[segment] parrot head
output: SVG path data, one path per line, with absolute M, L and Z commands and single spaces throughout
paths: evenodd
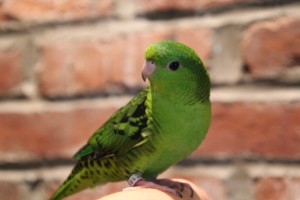
M 209 76 L 202 62 L 193 49 L 181 43 L 173 41 L 161 41 L 163 42 L 158 42 L 151 45 L 146 49 L 145 56 L 145 62 L 142 73 L 142 77 L 144 80 L 148 79 L 150 83 L 151 91 L 156 93 L 157 95 L 161 95 L 171 100 L 174 99 L 185 99 L 191 103 L 198 101 L 209 101 L 210 89 L 210 81 Z

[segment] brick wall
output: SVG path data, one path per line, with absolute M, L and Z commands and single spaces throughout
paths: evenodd
M 94 131 L 101 124 L 118 108 L 123 105 L 139 90 L 146 85 L 141 80 L 140 73 L 145 47 L 155 41 L 172 39 L 186 43 L 197 51 L 209 69 L 213 83 L 212 90 L 213 117 L 212 124 L 205 142 L 189 159 L 167 171 L 163 176 L 188 178 L 203 188 L 216 200 L 300 200 L 300 194 L 300 13 L 300 4 L 294 1 L 223 0 L 188 1 L 156 0 L 130 0 L 126 1 L 116 0 L 55 1 L 45 0 L 3 0 L 0 6 L 0 199 L 16 200 L 23 199 L 47 199 L 69 172 L 73 163 L 70 158 Z M 69 199 L 79 199 L 83 197 L 95 198 L 118 190 L 127 184 L 117 183 L 84 192 Z

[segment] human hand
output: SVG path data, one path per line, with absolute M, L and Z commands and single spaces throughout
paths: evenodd
M 122 191 L 108 195 L 97 200 L 122 200 L 126 199 L 135 200 L 211 200 L 203 190 L 192 183 L 186 180 L 182 179 L 173 179 L 173 181 L 176 181 L 189 184 L 193 189 L 195 193 L 194 193 L 193 197 L 190 197 L 190 189 L 186 187 L 182 193 L 183 197 L 181 198 L 178 196 L 163 192 L 155 189 L 145 188 L 138 188 L 140 187 L 132 188 L 127 188 Z

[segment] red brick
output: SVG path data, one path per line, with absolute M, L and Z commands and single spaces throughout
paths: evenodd
M 39 88 L 42 94 L 49 96 L 67 96 L 80 93 L 90 93 L 98 89 L 104 89 L 107 77 L 108 69 L 105 68 L 105 56 L 103 56 L 104 48 L 101 50 L 91 42 L 75 44 L 71 42 L 59 42 L 55 43 L 52 43 L 42 49 L 42 62 L 40 71 L 38 78 L 39 84 Z
M 194 155 L 195 156 L 203 155 L 208 156 L 221 156 L 225 157 L 236 156 L 254 156 L 285 159 L 290 158 L 300 158 L 300 147 L 299 143 L 300 139 L 300 127 L 299 123 L 300 115 L 300 103 L 270 103 L 248 102 L 237 102 L 235 103 L 214 103 L 212 110 L 212 121 L 210 129 L 206 139 Z
M 79 1 L 65 0 L 56 1 L 46 0 L 14 0 L 10 1 L 4 1 L 2 7 L 2 11 L 4 15 L 22 22 L 40 22 L 59 21 L 74 20 L 90 18 L 95 17 L 99 17 L 108 16 L 112 14 L 113 4 L 113 0 L 104 0 L 100 1 L 94 0 L 83 0 Z
M 186 11 L 194 11 L 202 9 L 213 8 L 220 8 L 228 6 L 239 3 L 248 2 L 253 2 L 256 0 L 202 0 L 192 0 L 188 1 L 180 0 L 176 1 L 170 0 L 155 0 L 153 1 L 141 0 L 138 5 L 138 9 L 140 13 L 155 12 L 159 11 L 160 12 L 173 10 Z
M 198 28 L 183 28 L 176 31 L 175 32 L 175 40 L 176 40 L 185 44 L 193 48 L 198 54 L 201 58 L 205 65 L 208 61 L 211 55 L 212 51 L 213 37 L 213 33 L 210 29 Z
M 21 58 L 19 53 L 11 51 L 3 52 L 4 51 L 0 52 L 0 94 L 1 96 L 9 94 L 10 92 L 20 86 L 22 79 Z
M 251 102 L 243 103 L 239 103 L 214 103 L 213 106 L 212 124 L 207 137 L 203 143 L 193 156 L 229 157 L 236 156 L 255 156 L 282 159 L 298 159 L 300 155 L 299 143 L 300 139 L 300 127 L 298 120 L 300 117 L 300 103 L 267 103 Z M 8 112 L 2 111 L 0 115 L 0 156 L 2 160 L 30 159 L 64 157 L 71 157 L 79 147 L 85 143 L 89 136 L 120 106 L 105 103 L 106 107 L 71 108 L 60 111 L 57 108 L 53 110 L 39 111 L 36 109 L 30 112 L 19 111 L 21 112 Z M 60 107 L 71 107 L 66 104 Z
M 300 18 L 285 17 L 283 18 L 260 22 L 258 22 L 252 25 L 247 29 L 245 31 L 244 37 L 242 43 L 243 55 L 246 63 L 249 69 L 250 73 L 253 77 L 264 78 L 273 78 L 279 76 L 281 72 L 291 67 L 296 66 L 300 64 L 299 57 L 300 59 Z
M 41 52 L 42 56 L 40 61 L 38 77 L 37 78 L 39 85 L 39 90 L 42 95 L 51 97 L 60 96 L 69 96 L 81 94 L 85 94 L 103 92 L 107 92 L 118 89 L 144 86 L 141 79 L 141 67 L 144 61 L 144 52 L 147 46 L 151 43 L 171 38 L 180 41 L 189 45 L 197 51 L 205 63 L 207 62 L 211 53 L 212 45 L 212 40 L 213 34 L 211 30 L 200 28 L 188 28 L 184 30 L 178 30 L 174 31 L 169 28 L 157 30 L 148 33 L 144 32 L 127 34 L 122 36 L 118 36 L 112 37 L 106 40 L 100 39 L 90 39 L 78 40 L 74 39 L 70 41 L 60 41 L 52 43 L 46 43 L 41 48 Z
M 300 179 L 298 178 L 261 178 L 256 182 L 255 187 L 256 200 L 296 200 L 300 199 L 300 195 L 299 191 L 300 185 Z
M 0 9 L 0 23 L 3 24 L 7 19 L 7 17 L 4 12 L 3 9 Z
M 163 11 L 173 9 L 175 5 L 174 1 L 170 0 L 154 0 L 150 2 L 151 1 L 144 0 L 142 0 L 138 2 L 139 9 L 140 13 L 147 12 Z
M 16 200 L 20 199 L 20 193 L 19 188 L 17 183 L 8 181 L 0 181 L 0 199 L 11 200 Z
M 0 137 L 0 160 L 7 160 L 14 161 L 19 160 L 47 158 L 70 158 L 82 145 L 86 143 L 88 139 L 100 125 L 108 119 L 118 106 L 109 104 L 103 107 L 76 108 L 66 104 L 60 106 L 67 107 L 72 107 L 69 109 L 59 110 L 57 108 L 51 111 L 45 110 L 37 110 L 25 112 L 6 112 L 2 111 L 0 114 L 0 128 L 1 132 Z
M 110 50 L 106 55 L 112 62 L 110 63 L 114 70 L 110 70 L 110 75 L 114 81 L 124 85 L 127 87 L 138 87 L 147 85 L 141 80 L 141 74 L 142 66 L 144 62 L 144 53 L 147 46 L 155 42 L 165 40 L 170 37 L 169 30 L 165 29 L 163 30 L 156 30 L 151 32 L 147 32 L 133 33 L 116 39 L 109 42 Z M 118 72 L 120 74 L 117 76 Z
M 165 30 L 151 33 L 141 33 L 131 34 L 121 37 L 116 37 L 105 41 L 101 40 L 97 40 L 71 41 L 67 42 L 61 41 L 55 43 L 47 44 L 42 47 L 42 56 L 37 80 L 38 80 L 40 93 L 45 96 L 68 96 L 101 92 L 106 92 L 127 87 L 137 87 L 144 86 L 141 77 L 141 70 L 144 59 L 144 52 L 146 47 L 153 42 L 165 39 L 168 34 Z

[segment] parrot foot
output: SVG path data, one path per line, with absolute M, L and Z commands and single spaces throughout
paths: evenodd
M 193 198 L 194 196 L 194 191 L 193 189 L 189 184 L 180 182 L 167 179 L 159 179 L 155 181 L 160 185 L 163 185 L 181 192 L 183 192 L 185 188 L 188 188 L 190 191 L 190 197 Z
M 194 196 L 194 192 L 192 188 L 189 184 L 179 182 L 166 179 L 156 179 L 152 181 L 144 180 L 141 175 L 140 173 L 136 173 L 129 178 L 128 182 L 131 187 L 146 188 L 156 189 L 161 191 L 169 193 L 180 197 L 181 198 L 183 197 L 182 193 L 187 186 L 191 192 L 190 196 L 191 198 Z
M 157 183 L 151 181 L 141 180 L 137 182 L 135 186 L 132 187 L 145 188 L 156 189 L 161 191 L 175 195 L 180 197 L 181 199 L 182 197 L 181 191 L 179 191 L 175 189 L 171 188 L 167 186 L 161 185 Z

